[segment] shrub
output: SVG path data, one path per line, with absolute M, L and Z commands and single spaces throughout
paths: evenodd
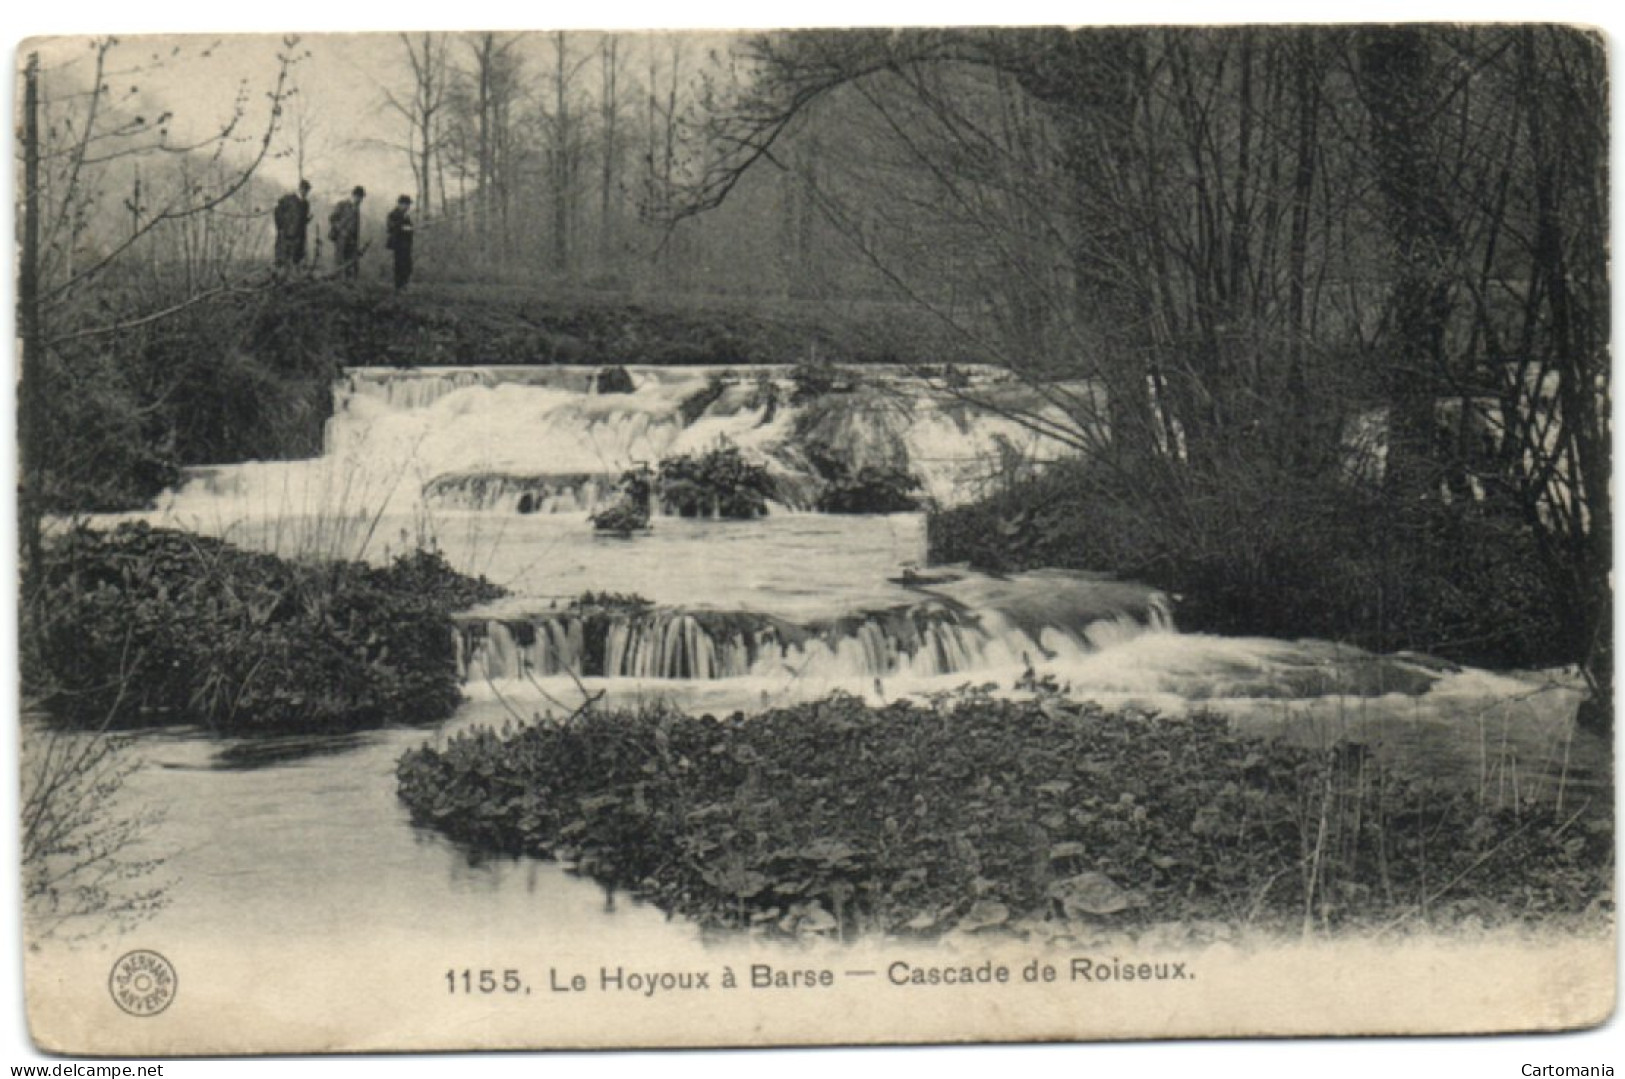
M 1001 573 L 1044 565 L 1104 571 L 1138 579 L 1181 597 L 1177 613 L 1182 628 L 1223 633 L 1339 639 L 1378 651 L 1423 650 L 1462 662 L 1500 666 L 1541 665 L 1573 661 L 1580 653 L 1566 614 L 1545 600 L 1554 591 L 1538 579 L 1544 564 L 1532 532 L 1511 509 L 1496 504 L 1433 499 L 1398 505 L 1377 490 L 1337 480 L 1302 480 L 1276 471 L 1190 473 L 1173 483 L 1147 469 L 1114 472 L 1082 462 L 1066 462 L 978 503 L 933 513 L 928 522 L 929 557 L 935 562 L 965 562 Z
M 42 404 L 40 423 L 46 450 L 40 509 L 52 512 L 114 512 L 141 507 L 180 478 L 176 450 L 165 429 L 167 416 L 151 407 L 134 388 L 117 349 L 87 350 L 66 357 L 48 352 L 43 359 L 57 385 L 71 383 Z
M 879 514 L 915 511 L 920 508 L 919 481 L 906 472 L 898 469 L 865 465 L 853 472 L 843 462 L 834 461 L 818 469 L 826 484 L 814 505 L 819 512 L 845 514 Z
M 71 939 L 90 935 L 107 926 L 125 932 L 167 904 L 167 880 L 157 874 L 164 860 L 152 856 L 146 842 L 163 815 L 160 806 L 132 811 L 119 797 L 141 762 L 130 738 L 111 734 L 42 730 L 30 724 L 20 742 L 20 861 L 23 899 L 29 937 Z
M 126 524 L 112 533 L 77 529 L 55 540 L 25 586 L 31 645 L 25 656 L 25 674 L 54 717 L 72 723 L 142 725 L 197 722 L 222 731 L 333 730 L 444 718 L 460 700 L 450 611 L 501 594 L 496 586 L 455 573 L 437 553 L 414 552 L 381 569 L 358 563 L 304 564 L 235 548 L 215 538 Z
M 729 519 L 750 519 L 768 514 L 767 501 L 775 489 L 770 475 L 765 467 L 746 460 L 736 446 L 724 445 L 699 455 L 682 455 L 662 460 L 659 467 L 658 497 L 665 512 L 685 517 L 713 517 Z
M 651 474 L 645 465 L 623 472 L 620 480 L 618 498 L 590 517 L 596 531 L 618 534 L 624 537 L 648 527 L 650 515 Z

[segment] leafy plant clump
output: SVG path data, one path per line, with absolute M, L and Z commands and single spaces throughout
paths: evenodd
M 819 512 L 845 514 L 880 514 L 916 511 L 921 507 L 920 482 L 903 470 L 865 465 L 854 471 L 837 462 L 836 467 L 823 473 L 826 483 L 814 506 Z
M 1053 694 L 1016 702 L 973 692 L 923 705 L 902 701 L 877 709 L 845 695 L 755 716 L 693 717 L 667 707 L 579 714 L 564 722 L 477 729 L 405 754 L 397 766 L 399 793 L 415 819 L 479 850 L 552 857 L 705 923 L 783 933 L 933 935 L 998 928 L 1047 939 L 1174 920 L 1208 919 L 1278 928 L 1355 926 L 1397 919 L 1534 918 L 1608 903 L 1612 838 L 1606 811 L 1586 820 L 1544 804 L 1492 809 L 1471 792 L 1388 771 L 1354 745 L 1320 752 L 1237 736 L 1212 714 L 1175 718 L 1069 702 Z
M 25 587 L 30 646 L 24 656 L 25 676 L 54 718 L 69 723 L 125 726 L 192 723 L 232 732 L 347 729 L 445 718 L 461 700 L 450 612 L 503 594 L 498 586 L 453 571 L 438 553 L 417 551 L 380 568 L 349 562 L 301 563 L 236 548 L 218 539 L 140 525 L 125 525 L 110 533 L 78 528 L 54 541 Z
M 618 497 L 607 506 L 590 517 L 595 531 L 619 535 L 625 537 L 648 528 L 650 519 L 650 496 L 653 478 L 646 466 L 639 466 L 623 473 L 618 488 Z
M 747 460 L 736 446 L 724 445 L 699 455 L 682 455 L 661 460 L 658 473 L 659 499 L 665 512 L 684 517 L 751 519 L 768 514 L 767 500 L 775 491 L 771 475 L 765 467 Z

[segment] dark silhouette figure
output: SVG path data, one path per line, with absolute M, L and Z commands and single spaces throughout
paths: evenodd
M 274 263 L 279 275 L 299 269 L 305 261 L 307 228 L 312 218 L 308 196 L 311 186 L 308 181 L 300 180 L 298 192 L 285 194 L 276 204 L 273 215 L 276 232 Z
M 329 216 L 329 238 L 334 245 L 334 256 L 337 269 L 341 277 L 352 279 L 358 278 L 361 251 L 360 242 L 360 207 L 365 194 L 364 188 L 358 186 L 353 189 L 350 199 L 337 203 Z
M 413 225 L 409 213 L 412 201 L 410 197 L 401 195 L 396 206 L 388 215 L 386 223 L 386 246 L 394 254 L 394 286 L 397 291 L 404 289 L 412 275 Z

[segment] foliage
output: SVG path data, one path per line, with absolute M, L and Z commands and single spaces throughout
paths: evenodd
M 54 511 L 130 509 L 146 504 L 159 491 L 176 483 L 183 465 L 310 456 L 320 451 L 323 427 L 332 410 L 332 381 L 340 367 L 330 321 L 308 300 L 315 285 L 278 292 L 251 292 L 218 297 L 128 333 L 64 344 L 48 354 L 52 392 L 38 404 L 43 444 L 50 451 L 39 478 L 45 507 Z
M 477 729 L 403 755 L 397 770 L 400 795 L 417 821 L 481 850 L 548 856 L 706 923 L 796 932 L 932 934 L 997 926 L 1051 938 L 1077 927 L 1203 919 L 1331 926 L 1443 912 L 1462 901 L 1482 916 L 1533 917 L 1607 901 L 1612 839 L 1606 812 L 1583 823 L 1546 805 L 1496 809 L 1427 779 L 1391 774 L 1356 745 L 1320 752 L 1237 736 L 1211 714 L 1177 718 L 1069 702 L 1051 694 L 1018 703 L 971 692 L 921 705 L 902 701 L 877 709 L 843 696 L 754 716 L 693 717 L 666 707 L 578 715 L 564 722 Z
M 863 465 L 854 471 L 840 458 L 814 455 L 814 465 L 825 484 L 814 506 L 818 512 L 842 514 L 879 514 L 915 511 L 921 507 L 920 482 L 904 470 L 873 465 Z
M 168 433 L 165 415 L 148 407 L 139 391 L 119 372 L 117 355 L 109 351 L 86 355 L 83 363 L 76 363 L 72 390 L 56 393 L 40 405 L 40 439 L 51 451 L 36 474 L 36 495 L 41 509 L 50 512 L 114 512 L 139 507 L 181 477 Z M 54 367 L 53 380 L 59 387 L 69 382 L 68 367 L 49 355 L 44 361 Z
M 164 58 L 131 66 L 113 36 L 77 42 L 68 60 L 60 43 L 43 43 L 27 57 L 20 122 L 18 316 L 23 360 L 19 399 L 21 534 L 30 557 L 38 557 L 43 515 L 55 509 L 138 505 L 173 479 L 175 466 L 185 462 L 175 421 L 187 414 L 186 403 L 174 400 L 189 380 L 146 360 L 149 343 L 217 298 L 230 298 L 249 279 L 240 260 L 253 249 L 257 169 L 268 158 L 299 56 L 297 36 L 282 39 L 261 133 L 250 132 L 246 86 L 226 113 L 204 121 L 211 133 L 189 143 L 173 138 L 178 119 L 139 83 L 156 69 L 201 58 L 179 45 Z M 227 145 L 246 152 L 224 156 Z
M 1144 27 L 791 32 L 762 35 L 748 45 L 750 78 L 719 94 L 705 118 L 707 165 L 689 176 L 675 214 L 700 214 L 736 198 L 761 160 L 790 161 L 796 144 L 862 149 L 815 154 L 821 216 L 878 274 L 990 353 L 1055 407 L 1023 418 L 1074 449 L 1135 473 L 1145 498 L 1179 504 L 1173 519 L 1131 504 L 1106 511 L 1180 529 L 1187 510 L 1204 527 L 1222 513 L 1199 503 L 1231 492 L 1204 472 L 1247 443 L 1263 451 L 1257 481 L 1328 485 L 1350 426 L 1380 414 L 1382 506 L 1364 502 L 1396 534 L 1449 532 L 1415 522 L 1411 504 L 1437 496 L 1440 474 L 1469 468 L 1497 492 L 1491 526 L 1537 557 L 1540 604 L 1568 613 L 1567 660 L 1580 662 L 1597 703 L 1612 699 L 1612 553 L 1608 234 L 1608 63 L 1602 35 L 1574 26 L 1413 25 L 1390 27 Z M 1366 566 L 1388 581 L 1404 580 L 1413 565 Z M 1250 587 L 1264 568 L 1227 563 Z M 1283 513 L 1264 514 L 1271 529 L 1292 523 Z M 1155 535 L 1153 547 L 1178 546 L 1178 536 Z
M 332 411 L 332 382 L 348 358 L 316 299 L 321 286 L 307 284 L 230 299 L 195 311 L 155 331 L 137 362 L 162 384 L 171 386 L 164 407 L 174 431 L 175 451 L 181 464 L 224 463 L 249 459 L 286 459 L 320 454 L 323 428 Z
M 650 515 L 646 504 L 640 504 L 624 498 L 617 501 L 604 510 L 592 515 L 591 520 L 596 531 L 626 536 L 648 528 Z
M 383 587 L 405 594 L 415 595 L 433 607 L 452 613 L 492 601 L 506 594 L 506 590 L 482 577 L 471 577 L 452 569 L 439 551 L 419 548 L 398 556 L 388 566 L 377 572 L 376 581 Z
M 460 700 L 450 611 L 502 594 L 496 586 L 455 573 L 436 553 L 417 551 L 379 569 L 359 563 L 298 563 L 235 548 L 215 538 L 125 524 L 110 533 L 78 528 L 54 540 L 25 586 L 29 646 L 24 653 L 24 675 L 54 718 L 71 724 L 129 726 L 196 722 L 220 731 L 337 730 L 444 718 Z
M 932 561 L 965 562 L 1001 573 L 1042 566 L 1101 570 L 1144 581 L 1181 598 L 1176 614 L 1183 629 L 1236 634 L 1339 639 L 1381 652 L 1414 649 L 1484 666 L 1536 666 L 1571 661 L 1578 646 L 1571 613 L 1550 604 L 1551 586 L 1532 532 L 1514 513 L 1493 502 L 1422 500 L 1399 506 L 1359 484 L 1294 484 L 1288 476 L 1253 471 L 1210 474 L 1173 494 L 1144 477 L 1070 461 L 975 504 L 934 512 L 928 520 L 928 551 Z
M 650 497 L 652 481 L 649 471 L 645 466 L 626 471 L 621 477 L 619 498 L 605 509 L 596 513 L 590 518 L 596 531 L 627 535 L 647 528 L 650 520 Z
M 664 512 L 684 517 L 750 519 L 767 514 L 767 500 L 774 494 L 774 484 L 766 468 L 745 459 L 738 447 L 726 444 L 698 455 L 681 455 L 661 460 L 658 472 L 658 493 Z

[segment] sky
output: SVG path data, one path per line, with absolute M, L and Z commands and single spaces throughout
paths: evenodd
M 286 26 L 304 29 L 311 58 L 299 71 L 300 91 L 318 108 L 335 146 L 313 171 L 317 202 L 324 205 L 355 182 L 388 199 L 413 187 L 405 163 L 362 143 L 388 127 L 375 105 L 400 43 L 392 36 L 341 39 L 319 36 L 322 31 L 382 30 L 394 23 L 417 29 L 530 28 L 738 27 L 915 23 L 1015 23 L 1365 20 L 1445 19 L 1450 20 L 1535 19 L 1596 24 L 1617 34 L 1625 21 L 1603 0 L 1549 0 L 1545 3 L 1456 0 L 1329 0 L 1312 5 L 1271 0 L 1138 0 L 1130 6 L 1035 0 L 925 4 L 917 0 L 791 0 L 771 6 L 734 0 L 682 6 L 613 1 L 574 5 L 523 5 L 480 0 L 390 10 L 318 0 L 281 0 L 276 5 L 187 3 L 140 6 L 101 0 L 49 5 L 13 0 L 1 18 L 14 57 L 25 39 L 44 34 L 177 31 L 281 34 Z M 825 1075 L 850 1068 L 978 1073 L 1013 1071 L 1086 1077 L 1092 1074 L 1327 1077 L 1465 1075 L 1514 1079 L 1523 1063 L 1604 1064 L 1625 1068 L 1625 1035 L 1617 1019 L 1601 1031 L 1556 1037 L 1290 1042 L 838 1053 L 710 1054 L 527 1057 L 433 1058 L 297 1062 L 300 1072 L 427 1076 L 474 1068 L 497 1074 L 628 1075 L 658 1070 L 663 1077 L 730 1074 Z M 51 1063 L 29 1045 L 22 1021 L 17 935 L 15 819 L 15 726 L 0 735 L 0 1064 Z M 274 75 L 277 36 L 229 41 L 170 88 L 176 110 L 201 121 L 230 103 L 242 78 L 262 89 Z M 209 1062 L 166 1069 L 179 1076 L 265 1071 L 257 1064 Z M 9 655 L 15 631 L 15 597 L 0 598 L 0 647 Z M 0 539 L 14 551 L 14 505 L 0 506 Z M 277 161 L 266 175 L 290 187 L 294 178 L 287 162 Z M 0 440 L 0 469 L 14 469 L 10 436 Z M 5 109 L 15 116 L 16 82 L 7 80 Z M 9 284 L 0 317 L 12 318 L 14 285 Z M 12 170 L 3 170 L 0 186 L 12 198 Z M 1614 116 L 1623 115 L 1616 72 Z M 1 693 L 15 701 L 15 675 Z M 1617 125 L 1614 176 L 1621 174 Z M 14 402 L 6 400 L 3 415 L 14 416 Z
M 417 195 L 415 182 L 404 148 L 409 141 L 407 120 L 386 105 L 386 94 L 410 103 L 413 85 L 404 45 L 397 31 L 366 33 L 301 33 L 290 48 L 284 33 L 121 35 L 106 61 L 113 98 L 120 99 L 133 87 L 139 89 L 140 112 L 150 117 L 166 109 L 174 113 L 170 134 L 177 141 L 200 140 L 229 121 L 244 90 L 246 111 L 242 132 L 264 132 L 282 55 L 294 57 L 288 72 L 289 95 L 271 158 L 261 166 L 258 176 L 291 190 L 302 176 L 292 151 L 294 126 L 301 123 L 307 131 L 304 177 L 313 184 L 312 200 L 319 209 L 343 198 L 358 184 L 368 191 L 367 212 L 381 216 L 400 194 Z M 37 49 L 43 69 L 77 81 L 89 78 L 94 54 L 86 36 L 58 36 L 24 43 L 19 59 Z M 554 68 L 552 41 L 541 35 L 529 35 L 518 43 L 533 81 Z M 724 44 L 726 36 L 698 33 L 685 51 L 685 65 L 697 64 L 708 49 Z M 636 43 L 623 44 L 623 88 L 634 79 L 643 62 Z M 570 45 L 573 60 L 596 49 L 597 34 L 584 33 Z M 590 62 L 576 76 L 579 89 L 588 92 L 596 86 L 597 70 Z M 469 62 L 468 41 L 450 42 L 453 64 Z M 252 156 L 247 145 L 238 153 L 242 160 Z
M 294 92 L 273 150 L 278 153 L 262 166 L 260 176 L 290 190 L 300 177 L 296 160 L 291 154 L 291 123 L 303 111 L 311 120 L 306 176 L 313 184 L 312 200 L 320 207 L 344 197 L 356 184 L 365 187 L 378 207 L 416 189 L 403 153 L 384 144 L 405 142 L 404 121 L 383 106 L 385 90 L 407 93 L 404 49 L 395 33 L 326 34 L 300 34 L 296 48 L 288 50 L 281 34 L 127 36 L 109 55 L 109 70 L 142 69 L 114 83 L 121 92 L 125 83 L 140 85 L 147 109 L 166 108 L 174 111 L 173 136 L 178 140 L 196 139 L 230 119 L 241 88 L 249 90 L 244 131 L 263 132 L 268 117 L 268 94 L 276 84 L 280 53 L 298 57 L 288 72 Z M 48 69 L 65 60 L 90 56 L 83 37 L 38 41 L 42 66 Z

